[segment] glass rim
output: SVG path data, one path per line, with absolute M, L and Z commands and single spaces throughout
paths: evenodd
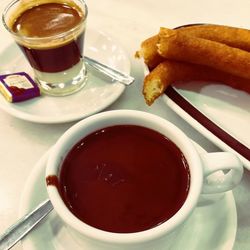
M 6 16 L 11 7 L 18 2 L 22 0 L 12 0 L 14 1 L 10 1 L 6 7 L 4 9 L 2 15 L 2 21 L 3 25 L 8 32 L 13 36 L 17 38 L 22 40 L 31 42 L 34 41 L 39 41 L 53 39 L 59 39 L 72 33 L 80 28 L 82 24 L 83 24 L 86 22 L 88 14 L 88 7 L 85 1 L 86 0 L 79 0 L 84 6 L 84 18 L 74 27 L 69 30 L 53 35 L 41 37 L 31 37 L 23 35 L 21 35 L 17 33 L 12 31 L 10 27 L 9 27 L 7 23 Z M 53 1 L 54 0 L 50 1 L 53 2 Z M 63 0 L 62 3 L 64 3 Z

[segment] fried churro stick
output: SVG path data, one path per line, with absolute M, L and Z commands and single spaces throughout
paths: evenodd
M 164 28 L 160 30 L 159 34 L 158 53 L 167 59 L 171 59 L 175 60 L 182 61 L 204 65 L 212 67 L 229 73 L 237 76 L 250 79 L 250 53 L 242 50 L 225 45 L 224 44 L 208 40 L 187 35 L 182 33 L 177 30 L 173 30 Z
M 203 24 L 205 25 L 192 25 L 180 27 L 178 30 L 187 34 L 201 38 L 207 39 L 213 41 L 220 42 L 232 47 L 237 48 L 248 51 L 250 51 L 250 30 L 241 28 L 227 26 L 221 25 L 207 24 Z
M 154 68 L 156 66 L 161 62 L 164 61 L 164 58 L 159 55 L 157 51 L 158 35 L 156 35 L 154 36 L 149 38 L 142 42 L 140 50 L 136 52 L 136 57 L 138 58 L 142 58 L 144 59 L 144 63 L 147 65 L 150 70 Z
M 206 24 L 202 25 L 198 25 L 194 24 L 195 25 L 189 25 L 178 28 L 179 31 L 193 36 L 210 40 L 218 42 L 223 43 L 232 47 L 238 48 L 243 50 L 250 51 L 250 30 L 239 28 L 221 25 Z M 149 38 L 142 42 L 140 51 L 138 53 L 139 56 L 144 58 L 145 65 L 146 63 L 150 69 L 152 69 L 165 59 L 158 55 L 157 49 L 158 37 L 156 34 L 155 36 Z
M 171 84 L 178 81 L 214 81 L 224 83 L 232 87 L 237 89 L 246 91 L 250 94 L 250 79 L 241 78 L 206 66 L 194 64 L 189 63 L 166 60 L 158 65 L 158 66 L 145 77 L 144 82 L 143 89 L 143 93 L 145 100 L 148 105 L 151 105 L 159 96 L 163 94 L 167 87 Z

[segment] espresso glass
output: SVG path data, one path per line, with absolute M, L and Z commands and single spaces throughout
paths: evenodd
M 2 18 L 3 23 L 8 32 L 10 33 L 20 48 L 29 62 L 33 70 L 35 80 L 43 93 L 55 96 L 62 96 L 74 93 L 82 88 L 86 83 L 87 78 L 85 65 L 83 59 L 84 36 L 86 27 L 86 23 L 88 11 L 86 3 L 82 0 L 69 0 L 63 1 L 59 0 L 55 1 L 45 0 L 30 1 L 22 0 L 14 0 L 8 4 L 3 13 Z M 70 6 L 76 6 L 81 10 L 83 17 L 80 22 L 68 30 L 54 35 L 40 37 L 36 36 L 21 35 L 13 31 L 11 25 L 11 20 L 13 23 L 13 17 L 17 17 L 26 10 L 36 6 L 50 3 L 57 3 L 66 4 Z

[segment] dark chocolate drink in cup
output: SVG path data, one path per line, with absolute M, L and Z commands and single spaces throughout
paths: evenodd
M 161 134 L 153 130 L 139 126 L 133 125 L 117 125 L 115 126 L 107 127 L 92 133 L 81 140 L 70 151 L 62 164 L 60 176 L 59 180 L 53 180 L 53 177 L 47 178 L 47 184 L 52 185 L 58 182 L 57 186 L 65 203 L 74 215 L 84 222 L 92 226 L 106 231 L 120 233 L 129 233 L 143 231 L 154 227 L 164 222 L 173 216 L 181 208 L 185 201 L 189 190 L 189 168 L 184 156 L 177 146 L 167 138 Z
M 241 181 L 242 173 L 242 165 L 238 158 L 233 154 L 225 152 L 199 154 L 191 141 L 180 129 L 161 117 L 144 112 L 132 110 L 114 110 L 100 113 L 87 118 L 74 125 L 59 138 L 48 158 L 45 175 L 47 184 L 47 191 L 56 212 L 76 241 L 84 247 L 87 245 L 90 249 L 96 249 L 100 250 L 109 249 L 129 250 L 134 249 L 174 249 L 175 243 L 196 207 L 202 191 L 208 194 L 215 194 L 227 191 Z M 205 177 L 225 169 L 229 170 L 223 182 L 211 179 L 207 182 Z
M 6 17 L 10 7 L 6 11 L 4 15 L 8 28 L 14 37 L 17 43 L 20 47 L 34 70 L 35 76 L 39 84 L 46 93 L 54 95 L 64 95 L 72 93 L 78 90 L 83 86 L 86 79 L 84 63 L 82 59 L 83 55 L 83 45 L 87 14 L 86 5 L 81 1 L 32 1 L 31 2 L 21 1 L 15 8 L 11 16 Z

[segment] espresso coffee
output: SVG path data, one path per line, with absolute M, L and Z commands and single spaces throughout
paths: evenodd
M 189 190 L 190 180 L 189 168 L 184 156 L 177 146 L 163 135 L 150 129 L 133 125 L 118 125 L 105 128 L 90 134 L 78 142 L 70 151 L 62 164 L 59 180 L 56 176 L 47 176 L 47 185 L 54 185 L 58 188 L 63 200 L 71 212 L 82 221 L 96 228 L 111 232 L 122 233 L 129 233 L 143 231 L 154 227 L 164 222 L 173 216 L 181 207 L 185 201 Z
M 75 93 L 84 87 L 87 82 L 87 71 L 84 62 L 83 57 L 84 37 L 88 12 L 87 6 L 84 0 L 12 0 L 6 7 L 3 13 L 3 23 L 5 27 L 10 33 L 23 52 L 33 70 L 33 78 L 38 85 L 42 93 L 54 96 L 63 96 Z
M 33 68 L 41 72 L 46 72 L 51 73 L 64 71 L 72 67 L 78 63 L 82 57 L 84 34 L 84 32 L 82 32 L 66 39 L 57 38 L 56 36 L 68 31 L 77 26 L 84 18 L 84 16 L 80 9 L 76 6 L 72 6 L 64 3 L 44 3 L 30 8 L 21 12 L 21 14 L 12 21 L 11 27 L 12 31 L 19 35 L 31 38 L 40 38 L 54 36 L 48 44 L 34 44 L 36 45 L 18 43 Z
M 82 14 L 76 8 L 66 4 L 60 3 L 45 3 L 40 5 L 30 8 L 21 13 L 16 19 L 12 26 L 12 30 L 16 33 L 26 36 L 31 37 L 45 37 L 54 35 L 62 33 L 71 29 L 78 25 L 82 19 Z
M 83 33 L 75 40 L 73 40 L 69 43 L 60 47 L 47 49 L 34 49 L 23 46 L 19 44 L 19 46 L 26 56 L 31 66 L 35 69 L 41 72 L 53 73 L 60 72 L 64 71 L 71 68 L 78 63 L 82 57 L 84 35 Z

